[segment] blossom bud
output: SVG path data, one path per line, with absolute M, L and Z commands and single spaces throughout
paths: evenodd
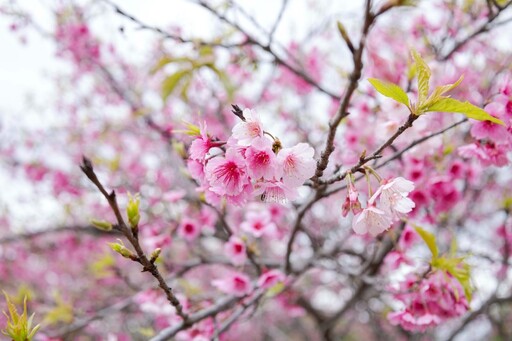
M 140 198 L 138 194 L 133 197 L 129 194 L 129 201 L 126 210 L 129 222 L 132 229 L 136 229 L 140 220 L 139 207 L 140 202 Z
M 121 240 L 120 239 L 118 243 L 108 243 L 112 250 L 116 252 L 125 258 L 127 258 L 133 260 L 137 260 L 137 258 L 130 250 L 126 248 Z
M 158 248 L 154 250 L 151 254 L 150 258 L 150 262 L 153 263 L 157 260 L 161 253 L 161 248 Z
M 93 226 L 100 230 L 105 231 L 111 231 L 112 229 L 112 224 L 106 221 L 103 221 L 92 219 L 90 222 Z

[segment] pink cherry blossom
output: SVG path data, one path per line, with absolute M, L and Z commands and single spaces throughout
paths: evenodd
M 438 316 L 430 314 L 426 314 L 416 317 L 410 312 L 406 310 L 403 311 L 388 313 L 388 319 L 392 325 L 400 325 L 404 329 L 410 331 L 424 332 L 427 328 L 435 326 L 442 322 Z
M 314 155 L 314 151 L 312 147 L 305 143 L 300 143 L 295 146 L 290 148 L 285 148 L 280 151 L 277 156 L 278 162 L 282 171 L 283 182 L 289 186 L 300 186 L 308 179 L 314 175 L 316 167 L 316 162 L 313 157 Z
M 252 234 L 255 237 L 260 237 L 264 235 L 273 235 L 276 230 L 275 224 L 271 221 L 271 217 L 269 211 L 249 211 L 246 215 L 245 221 L 241 223 L 241 228 L 245 231 Z
M 245 274 L 240 272 L 233 272 L 220 279 L 213 280 L 212 285 L 222 292 L 233 295 L 238 296 L 242 296 L 246 295 L 250 293 L 252 289 L 252 284 L 249 277 Z
M 380 195 L 379 200 L 380 198 L 379 208 L 387 212 L 396 219 L 400 219 L 404 217 L 406 213 L 411 212 L 415 205 L 411 199 L 407 197 L 410 192 L 414 190 L 414 183 L 401 177 L 397 177 L 389 181 L 383 181 L 382 184 L 376 192 L 375 195 Z
M 259 137 L 254 139 L 251 145 L 246 149 L 245 154 L 247 165 L 247 169 L 249 176 L 255 180 L 261 178 L 272 180 L 276 172 L 276 157 L 272 149 L 272 142 L 268 139 L 264 137 Z
M 261 122 L 255 111 L 250 109 L 244 109 L 243 114 L 246 120 L 238 123 L 233 127 L 232 132 L 233 137 L 238 140 L 238 144 L 245 146 L 249 146 L 255 138 L 259 137 L 263 137 L 263 130 Z
M 245 163 L 241 155 L 233 151 L 228 151 L 225 156 L 226 157 L 220 156 L 215 157 L 207 163 L 205 170 L 206 177 L 209 183 L 211 191 L 219 195 L 225 195 L 236 196 L 242 192 L 249 181 Z
M 295 200 L 298 196 L 298 192 L 296 187 L 292 187 L 287 185 L 281 181 L 266 181 L 257 185 L 257 189 L 255 192 L 256 195 L 261 195 L 262 201 L 272 203 L 278 203 L 283 204 L 290 200 Z
M 471 134 L 474 138 L 479 139 L 489 139 L 497 143 L 505 142 L 511 139 L 512 136 L 505 126 L 488 121 L 475 121 L 471 129 Z M 505 115 L 503 113 L 505 109 L 503 105 L 495 102 L 486 106 L 485 109 L 488 112 L 494 117 L 499 118 L 504 118 Z
M 195 160 L 203 160 L 210 149 L 216 145 L 209 137 L 206 132 L 206 124 L 203 124 L 200 128 L 200 133 L 201 133 L 200 137 L 196 138 L 191 144 L 189 150 L 190 159 Z
M 274 269 L 275 270 L 270 270 L 262 274 L 259 278 L 257 282 L 258 287 L 264 288 L 266 289 L 270 288 L 280 282 L 284 281 L 286 277 L 280 270 Z
M 392 218 L 389 214 L 384 211 L 380 209 L 376 208 L 374 204 L 369 203 L 368 207 L 366 208 L 360 213 L 354 217 L 352 227 L 355 232 L 362 235 L 369 233 L 374 237 L 383 232 L 389 229 L 392 223 Z
M 191 241 L 195 239 L 200 235 L 201 231 L 200 227 L 197 222 L 188 218 L 183 218 L 178 228 L 178 235 L 183 238 L 189 241 Z
M 359 193 L 351 181 L 348 186 L 348 192 L 345 200 L 342 206 L 342 216 L 345 217 L 347 216 L 349 211 L 356 215 L 360 213 L 362 211 L 361 204 L 358 197 Z
M 241 265 L 245 263 L 247 257 L 246 252 L 246 247 L 244 241 L 238 237 L 232 235 L 229 240 L 225 243 L 224 248 L 224 252 L 228 259 L 235 265 Z

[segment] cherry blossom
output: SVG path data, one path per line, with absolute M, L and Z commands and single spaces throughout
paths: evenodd
M 235 265 L 241 265 L 245 263 L 247 257 L 246 252 L 246 247 L 244 241 L 238 237 L 233 236 L 224 244 L 224 251 L 228 259 Z
M 262 125 L 258 116 L 254 110 L 248 109 L 244 109 L 243 114 L 245 118 L 245 121 L 240 122 L 235 125 L 232 130 L 233 136 L 237 140 L 240 145 L 247 146 L 251 145 L 252 141 L 256 138 L 263 137 L 263 130 Z
M 227 294 L 231 294 L 237 296 L 243 296 L 249 294 L 252 289 L 252 284 L 249 277 L 246 274 L 238 272 L 233 272 L 220 279 L 212 280 L 212 285 L 221 291 Z
M 307 144 L 303 143 L 300 143 L 295 146 L 290 148 L 285 148 L 280 151 L 277 156 L 279 167 L 282 171 L 283 182 L 289 186 L 299 186 L 303 184 L 305 180 L 313 176 L 316 168 L 316 163 L 313 158 L 314 154 L 313 148 Z

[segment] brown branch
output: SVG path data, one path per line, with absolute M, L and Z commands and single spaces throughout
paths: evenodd
M 331 184 L 344 179 L 349 173 L 353 174 L 361 170 L 362 166 L 369 162 L 369 161 L 377 159 L 381 157 L 381 153 L 387 148 L 392 145 L 395 140 L 409 128 L 413 126 L 414 121 L 420 117 L 411 113 L 405 123 L 397 129 L 397 130 L 393 135 L 368 157 L 362 157 L 358 163 L 354 166 L 348 170 L 339 175 L 325 181 L 321 181 L 318 183 L 325 184 Z
M 165 293 L 168 300 L 175 309 L 178 315 L 182 318 L 184 323 L 187 323 L 188 319 L 188 315 L 183 311 L 183 307 L 171 289 L 166 283 L 156 265 L 147 258 L 139 242 L 137 231 L 128 227 L 125 222 L 118 205 L 115 191 L 108 192 L 99 180 L 94 171 L 91 161 L 85 157 L 84 157 L 81 165 L 80 166 L 81 170 L 98 189 L 108 201 L 109 205 L 116 216 L 117 224 L 115 228 L 119 230 L 123 234 L 133 247 L 135 250 L 137 257 L 132 260 L 139 262 L 143 267 L 143 272 L 149 272 L 158 282 L 160 287 Z
M 10 235 L 0 238 L 0 245 L 33 239 L 41 236 L 48 235 L 70 232 L 76 233 L 76 232 L 89 234 L 93 236 L 104 236 L 108 234 L 110 235 L 113 232 L 108 232 L 97 229 L 93 225 L 76 226 L 64 226 L 32 232 L 23 233 Z
M 218 339 L 220 335 L 228 330 L 240 317 L 247 309 L 257 303 L 263 296 L 266 290 L 261 290 L 256 294 L 247 302 L 240 305 L 243 305 L 239 308 L 228 317 L 214 334 L 212 338 L 214 340 Z
M 196 313 L 189 315 L 187 322 L 183 321 L 179 323 L 164 329 L 161 331 L 154 337 L 149 340 L 151 341 L 160 341 L 169 340 L 173 338 L 177 333 L 202 320 L 206 318 L 214 316 L 223 311 L 230 308 L 237 302 L 242 298 L 232 296 L 234 297 L 226 297 L 221 299 L 215 304 Z
M 225 16 L 217 11 L 212 7 L 204 1 L 198 0 L 196 3 L 207 10 L 218 18 L 222 21 L 226 23 L 235 28 L 247 36 L 247 43 L 252 45 L 257 46 L 271 55 L 276 63 L 284 67 L 290 71 L 321 92 L 335 99 L 340 99 L 340 97 L 334 93 L 328 90 L 319 84 L 313 79 L 305 72 L 289 63 L 277 54 L 269 44 L 265 44 L 261 42 L 255 38 L 249 33 L 236 23 L 230 20 Z
M 493 25 L 491 25 L 499 16 L 504 10 L 512 4 L 512 1 L 508 1 L 505 5 L 501 6 L 497 6 L 498 10 L 494 13 L 491 13 L 487 21 L 478 28 L 472 33 L 465 38 L 456 42 L 454 46 L 450 49 L 448 53 L 447 53 L 438 60 L 444 61 L 448 60 L 452 55 L 476 37 L 482 34 L 490 31 L 495 28 L 503 25 L 511 21 L 512 21 L 512 18 L 507 19 Z
M 469 119 L 465 118 L 439 131 L 435 132 L 416 140 L 412 142 L 405 148 L 397 152 L 381 163 L 372 168 L 379 169 L 394 160 L 399 158 L 408 151 L 414 147 L 424 142 L 425 142 L 434 137 L 442 134 L 468 121 Z M 324 192 L 324 197 L 327 197 L 340 191 L 346 189 L 346 185 Z M 358 180 L 362 177 L 355 179 Z
M 321 153 L 321 157 L 317 164 L 315 175 L 312 179 L 313 183 L 318 185 L 320 179 L 329 162 L 330 156 L 334 150 L 334 139 L 339 125 L 342 119 L 349 115 L 347 111 L 352 95 L 358 87 L 358 82 L 361 76 L 363 66 L 362 57 L 367 35 L 376 17 L 371 12 L 371 6 L 372 0 L 366 0 L 365 9 L 365 19 L 358 48 L 353 55 L 354 69 L 351 74 L 349 83 L 342 99 L 336 115 L 329 124 L 329 131 L 324 151 Z M 285 271 L 288 273 L 292 272 L 290 260 L 294 241 L 302 225 L 302 220 L 308 210 L 319 200 L 323 197 L 326 187 L 317 187 L 316 193 L 299 211 L 287 245 L 287 249 L 285 259 Z
M 396 232 L 396 236 L 391 236 L 389 233 L 385 236 L 380 249 L 376 257 L 365 269 L 359 276 L 358 283 L 351 297 L 347 301 L 344 306 L 323 323 L 321 327 L 325 334 L 331 334 L 338 320 L 344 316 L 355 304 L 364 295 L 366 291 L 372 287 L 368 281 L 363 280 L 364 277 L 373 276 L 377 274 L 381 267 L 387 254 L 392 251 L 395 245 L 394 238 L 399 238 L 405 226 L 405 222 L 402 222 Z
M 329 163 L 330 157 L 334 150 L 334 141 L 339 124 L 343 119 L 349 115 L 348 110 L 351 98 L 358 86 L 358 82 L 362 75 L 363 63 L 362 59 L 368 33 L 376 17 L 371 11 L 371 0 L 366 0 L 365 11 L 365 19 L 362 31 L 362 35 L 360 39 L 359 46 L 353 55 L 353 60 L 354 68 L 351 74 L 349 83 L 340 102 L 337 112 L 329 124 L 329 130 L 325 147 L 318 162 L 315 174 L 312 180 L 314 183 L 318 183 Z

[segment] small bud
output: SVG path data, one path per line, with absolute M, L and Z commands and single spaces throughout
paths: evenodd
M 367 151 L 365 150 L 367 149 L 364 149 L 360 156 L 360 160 L 362 161 L 365 160 Z
M 133 197 L 129 194 L 128 193 L 129 199 L 129 201 L 126 210 L 129 222 L 132 229 L 136 229 L 140 220 L 139 207 L 140 202 L 140 198 L 138 194 L 137 194 Z
M 244 122 L 246 122 L 246 118 L 244 117 L 242 109 L 237 105 L 232 105 L 232 113 L 239 118 Z
M 154 250 L 151 254 L 150 258 L 150 262 L 153 263 L 157 260 L 161 253 L 161 248 L 158 248 Z
M 342 38 L 345 42 L 350 51 L 354 53 L 355 49 L 345 28 L 343 24 L 339 21 L 337 21 L 337 27 L 340 34 Z
M 100 230 L 105 231 L 111 231 L 113 226 L 112 225 L 112 224 L 106 221 L 103 221 L 92 219 L 90 222 L 93 226 Z
M 274 142 L 272 146 L 272 151 L 275 153 L 273 154 L 278 154 L 278 152 L 282 149 L 282 145 L 279 139 L 276 138 L 274 141 Z
M 122 241 L 118 239 L 119 242 L 117 243 L 108 243 L 112 250 L 116 252 L 125 258 L 136 260 L 137 258 L 130 250 L 125 247 Z

